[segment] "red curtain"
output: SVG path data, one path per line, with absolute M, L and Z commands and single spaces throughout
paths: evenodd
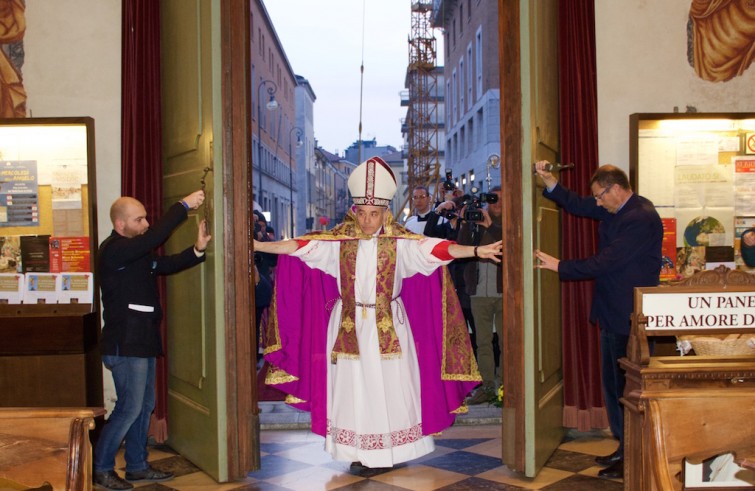
M 122 195 L 134 197 L 143 203 L 149 217 L 153 220 L 162 215 L 162 181 L 160 69 L 160 3 L 153 0 L 123 0 L 122 5 L 122 154 Z M 161 356 L 157 362 L 157 398 L 150 433 L 159 443 L 167 439 L 167 359 Z M 166 338 L 166 323 L 164 318 L 161 328 L 164 353 Z M 165 282 L 161 279 L 160 290 L 162 299 L 164 303 Z
M 597 90 L 594 0 L 566 0 L 559 3 L 559 53 L 561 162 L 575 163 L 575 168 L 561 173 L 561 178 L 565 186 L 583 195 L 590 194 L 588 183 L 598 164 Z M 582 431 L 608 427 L 602 396 L 600 372 L 599 333 L 596 327 L 589 323 L 589 312 L 592 299 L 593 281 L 563 282 L 562 287 L 564 397 L 564 426 L 577 428 Z M 597 229 L 595 221 L 576 217 L 565 213 L 562 219 L 563 259 L 583 258 L 594 254 L 597 249 Z

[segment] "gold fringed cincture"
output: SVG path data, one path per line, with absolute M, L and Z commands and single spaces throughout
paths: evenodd
M 285 404 L 295 404 L 307 402 L 307 401 L 301 399 L 294 396 L 290 394 L 287 394 L 284 400 Z
M 299 380 L 298 378 L 290 374 L 276 366 L 270 364 L 268 366 L 268 370 L 265 377 L 265 385 L 275 385 L 280 384 L 287 383 Z
M 458 408 L 450 412 L 453 414 L 467 414 L 469 410 L 468 409 L 468 405 L 467 407 L 466 402 L 463 402 Z

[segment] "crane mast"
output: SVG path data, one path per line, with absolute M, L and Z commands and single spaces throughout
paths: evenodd
M 442 193 L 440 187 L 440 170 L 438 138 L 439 117 L 438 112 L 438 78 L 436 68 L 436 40 L 432 33 L 431 19 L 433 4 L 432 0 L 411 0 L 411 32 L 409 42 L 409 61 L 407 76 L 409 94 L 407 116 L 407 139 L 408 145 L 407 154 L 408 188 L 410 194 L 416 185 L 426 185 L 437 201 Z

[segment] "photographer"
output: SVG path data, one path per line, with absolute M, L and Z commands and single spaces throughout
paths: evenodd
M 484 259 L 470 261 L 464 265 L 463 277 L 466 293 L 470 296 L 471 310 L 473 315 L 477 346 L 477 359 L 483 382 L 468 400 L 468 404 L 489 403 L 497 397 L 497 386 L 501 384 L 496 379 L 496 352 L 500 350 L 502 339 L 500 314 L 502 310 L 502 284 L 501 263 L 494 263 Z M 493 243 L 502 239 L 502 222 L 501 187 L 496 185 L 489 193 L 484 193 L 479 196 L 464 196 L 464 206 L 461 212 L 461 222 L 457 239 L 458 244 L 479 246 Z M 497 326 L 497 343 L 499 350 L 494 349 L 494 330 Z

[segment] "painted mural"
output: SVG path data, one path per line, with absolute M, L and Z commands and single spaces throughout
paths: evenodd
M 751 64 L 755 55 L 755 0 L 692 0 L 690 7 L 688 29 L 688 56 L 690 64 L 701 79 L 716 82 L 725 82 L 743 74 Z
M 24 59 L 23 39 L 26 27 L 25 12 L 25 0 L 0 0 L 0 118 L 26 117 L 26 93 L 21 72 Z

